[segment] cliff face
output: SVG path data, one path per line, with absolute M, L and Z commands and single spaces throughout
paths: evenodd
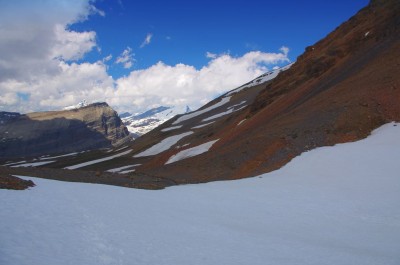
M 117 113 L 105 103 L 96 103 L 76 110 L 29 113 L 25 115 L 9 115 L 3 112 L 3 116 L 7 117 L 0 126 L 0 158 L 8 158 L 52 154 L 83 151 L 91 149 L 104 148 L 122 145 L 130 140 L 129 134 L 126 128 L 122 123 Z

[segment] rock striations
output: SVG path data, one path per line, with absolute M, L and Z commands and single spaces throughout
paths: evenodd
M 117 113 L 105 103 L 96 103 L 91 105 L 77 109 L 71 110 L 31 113 L 23 115 L 18 115 L 14 113 L 2 113 L 2 122 L 0 125 L 0 158 L 26 157 L 61 153 L 76 152 L 92 149 L 105 148 L 119 146 L 127 142 L 131 139 L 126 128 L 122 123 Z

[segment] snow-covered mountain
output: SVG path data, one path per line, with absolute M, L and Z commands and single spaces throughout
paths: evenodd
M 89 104 L 85 99 L 84 100 L 75 105 L 68 106 L 63 108 L 63 110 L 70 110 L 77 109 L 88 106 Z
M 150 131 L 162 124 L 168 120 L 179 114 L 184 114 L 192 111 L 188 106 L 184 107 L 173 107 L 159 106 L 161 107 L 153 108 L 141 113 L 132 114 L 128 113 L 124 113 L 120 115 L 121 118 L 124 124 L 134 138 L 140 137 L 141 135 L 145 134 Z

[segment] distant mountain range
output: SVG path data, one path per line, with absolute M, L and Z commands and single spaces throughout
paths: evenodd
M 141 113 L 136 114 L 132 114 L 127 112 L 119 115 L 124 123 L 128 130 L 135 139 L 147 133 L 170 119 L 177 115 L 192 112 L 188 105 L 184 108 L 159 106 L 161 107 L 153 108 Z

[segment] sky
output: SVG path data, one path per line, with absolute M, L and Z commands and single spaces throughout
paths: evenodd
M 86 0 L 0 0 L 0 111 L 30 112 L 37 111 L 58 110 L 85 100 L 92 102 L 104 101 L 120 112 L 141 112 L 153 107 L 170 106 L 197 108 L 223 93 L 239 86 L 276 67 L 280 67 L 296 60 L 306 47 L 315 43 L 368 4 L 368 0 L 304 1 L 289 0 L 285 1 L 246 1 L 220 2 L 207 0 L 197 1 L 174 0 L 170 1 Z

